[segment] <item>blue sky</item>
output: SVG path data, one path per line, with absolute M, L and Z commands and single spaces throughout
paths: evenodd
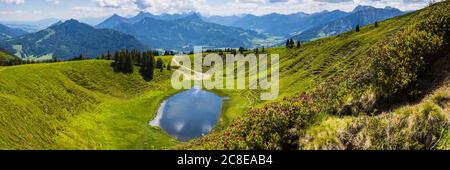
M 338 9 L 346 11 L 351 11 L 356 5 L 370 5 L 378 7 L 392 6 L 404 10 L 413 10 L 422 8 L 427 5 L 427 0 L 0 0 L 0 20 L 4 21 L 33 20 L 38 20 L 48 18 L 56 18 L 61 19 L 95 17 L 109 16 L 114 13 L 126 16 L 133 15 L 140 11 L 148 11 L 156 14 L 165 13 L 180 13 L 196 11 L 206 15 L 223 15 L 223 16 L 244 14 L 249 13 L 257 15 L 261 15 L 275 12 L 284 14 L 300 12 L 312 13 L 327 10 L 333 10 Z

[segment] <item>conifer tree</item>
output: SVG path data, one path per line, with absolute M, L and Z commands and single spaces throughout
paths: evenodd
M 128 53 L 125 57 L 124 68 L 124 72 L 127 73 L 133 73 L 133 62 L 132 57 L 130 53 Z

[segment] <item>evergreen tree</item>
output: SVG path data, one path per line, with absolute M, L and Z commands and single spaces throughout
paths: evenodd
M 75 60 L 84 60 L 84 55 L 82 54 L 80 54 L 78 58 Z
M 245 50 L 242 46 L 241 48 L 240 46 L 239 51 L 242 55 L 243 54 Z
M 378 27 L 379 25 L 377 20 L 375 23 L 375 27 Z
M 360 26 L 358 25 L 356 25 L 356 32 L 360 32 Z
M 300 48 L 301 46 L 301 42 L 299 41 L 297 41 L 297 48 Z
M 119 72 L 123 72 L 124 68 L 124 64 L 125 60 L 124 61 L 125 53 L 126 52 L 122 51 L 120 53 L 119 51 L 118 64 L 118 70 Z
M 156 68 L 162 69 L 163 68 L 163 64 L 164 64 L 162 59 L 160 58 L 158 58 L 156 64 Z
M 145 80 L 149 81 L 153 79 L 154 69 L 154 56 L 153 58 L 154 53 L 152 52 L 147 51 L 142 53 L 141 66 L 141 71 L 140 69 L 141 74 L 144 78 Z
M 124 72 L 127 73 L 133 73 L 133 62 L 132 57 L 130 53 L 128 53 L 125 57 L 124 68 Z
M 150 80 L 152 80 L 154 76 L 154 72 L 155 58 L 154 59 L 155 53 L 149 53 L 148 62 L 148 66 L 149 76 Z
M 113 59 L 114 59 L 114 63 L 113 67 L 114 65 L 114 70 L 115 72 L 119 72 L 120 71 L 119 68 L 119 52 L 117 51 L 115 51 Z
M 292 39 L 288 39 L 286 43 L 286 48 L 294 48 L 295 44 L 294 40 Z
M 112 59 L 112 54 L 111 56 L 109 49 L 108 52 L 106 56 L 107 58 L 105 59 L 110 60 Z

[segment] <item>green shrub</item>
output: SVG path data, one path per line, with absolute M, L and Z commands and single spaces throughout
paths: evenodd
M 350 125 L 344 133 L 340 134 L 341 143 L 345 145 L 346 149 L 366 150 L 367 149 L 402 150 L 415 150 L 436 149 L 436 147 L 444 135 L 444 131 L 449 128 L 448 125 L 449 119 L 443 110 L 437 105 L 429 101 L 417 106 L 412 106 L 399 109 L 392 113 L 374 117 L 363 116 L 359 118 Z

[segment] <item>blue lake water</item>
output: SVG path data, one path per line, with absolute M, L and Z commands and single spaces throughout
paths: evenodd
M 170 135 L 181 141 L 188 141 L 192 139 L 200 137 L 209 133 L 217 123 L 221 113 L 223 101 L 221 97 L 213 93 L 196 88 L 173 95 L 162 103 L 158 111 L 156 118 L 150 122 L 150 125 L 160 127 Z

